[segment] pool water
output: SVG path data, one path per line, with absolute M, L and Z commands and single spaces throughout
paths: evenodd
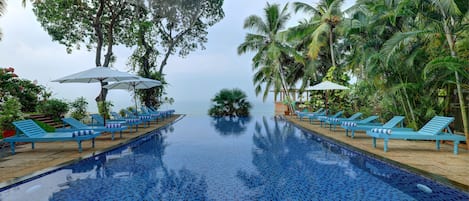
M 272 200 L 469 200 L 469 195 L 465 192 L 446 186 L 377 160 L 323 138 L 315 134 L 298 128 L 286 121 L 269 117 L 256 117 L 236 119 L 215 119 L 208 117 L 194 117 L 186 116 L 173 124 L 162 129 L 154 131 L 124 146 L 55 170 L 27 181 L 0 189 L 0 201 L 19 200 L 94 200 L 106 201 L 111 200 Z

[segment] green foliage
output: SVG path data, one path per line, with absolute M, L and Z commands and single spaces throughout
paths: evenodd
M 71 111 L 72 109 L 71 116 L 74 118 L 78 120 L 80 120 L 84 119 L 87 115 L 87 107 L 88 103 L 84 97 L 79 97 L 74 101 L 70 103 Z
M 106 101 L 105 104 L 106 102 L 105 106 L 102 101 L 99 101 L 97 106 L 98 106 L 98 111 L 101 116 L 107 119 L 109 119 L 110 115 L 111 108 L 114 106 L 111 101 Z
M 212 100 L 213 104 L 211 108 L 209 109 L 208 113 L 210 116 L 217 117 L 227 116 L 230 117 L 245 117 L 249 116 L 249 111 L 252 105 L 247 100 L 247 96 L 242 90 L 238 89 L 223 89 L 219 92 L 218 92 Z
M 15 69 L 11 67 L 7 68 L 0 68 L 0 102 L 2 102 L 4 97 L 6 97 L 9 95 L 17 97 L 22 106 L 22 112 L 34 112 L 36 106 L 39 102 L 41 98 L 46 98 L 49 94 L 43 86 L 35 84 L 34 82 L 28 80 L 20 79 L 18 77 L 14 72 Z
M 34 122 L 47 132 L 55 132 L 56 129 L 53 127 L 43 122 L 35 120 L 33 120 Z
M 37 106 L 37 111 L 41 113 L 52 117 L 55 121 L 59 122 L 62 117 L 69 111 L 69 106 L 67 102 L 57 99 L 52 99 L 45 101 L 41 104 Z
M 14 128 L 14 124 L 13 126 L 12 122 L 23 119 L 23 115 L 21 111 L 21 107 L 22 107 L 18 99 L 18 98 L 9 96 L 11 97 L 7 97 L 8 99 L 1 105 L 0 114 L 0 129 L 3 130 L 13 130 Z

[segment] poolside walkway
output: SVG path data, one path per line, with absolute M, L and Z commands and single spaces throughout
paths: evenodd
M 383 152 L 383 140 L 377 140 L 377 148 L 372 148 L 372 139 L 363 132 L 356 132 L 353 139 L 349 137 L 345 136 L 345 130 L 339 127 L 335 131 L 331 131 L 327 128 L 320 127 L 318 122 L 310 124 L 308 119 L 301 121 L 295 117 L 287 117 L 287 120 L 301 127 L 327 137 L 333 139 L 362 151 L 367 152 L 377 157 L 399 165 L 413 172 L 424 175 L 434 180 L 437 180 L 443 183 L 449 184 L 464 190 L 469 191 L 469 152 L 465 148 L 465 144 L 459 146 L 459 155 L 453 155 L 453 144 L 441 144 L 440 151 L 436 150 L 434 141 L 424 141 L 390 140 L 388 146 L 388 152 Z
M 131 133 L 129 130 L 124 131 L 121 138 L 119 138 L 119 133 L 115 133 L 115 140 L 111 140 L 111 133 L 106 133 L 95 139 L 95 148 L 91 148 L 91 141 L 82 141 L 83 152 L 79 154 L 76 142 L 58 142 L 36 143 L 34 151 L 31 147 L 30 143 L 24 145 L 16 146 L 16 154 L 14 155 L 9 154 L 4 157 L 0 157 L 0 188 L 19 181 L 48 171 L 56 167 L 76 161 L 113 148 L 125 143 L 131 140 L 170 123 L 177 119 L 181 115 L 173 115 L 173 116 L 157 123 L 153 122 L 145 128 L 141 124 L 136 133 L 134 127 Z

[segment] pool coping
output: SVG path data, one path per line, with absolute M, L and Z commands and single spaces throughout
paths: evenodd
M 289 118 L 285 118 L 288 122 L 299 128 L 312 134 L 325 139 L 333 142 L 341 146 L 343 146 L 349 149 L 357 152 L 384 162 L 406 171 L 422 176 L 430 180 L 462 191 L 469 194 L 469 185 L 464 184 L 436 174 L 408 165 L 404 163 L 387 158 L 365 150 L 347 143 L 331 137 L 296 123 Z
M 89 158 L 111 151 L 120 147 L 124 145 L 129 144 L 135 141 L 147 136 L 151 134 L 155 131 L 166 128 L 183 119 L 187 115 L 183 114 L 174 114 L 179 116 L 171 121 L 153 130 L 145 132 L 137 136 L 134 136 L 119 143 L 99 150 L 94 151 L 91 153 L 59 164 L 54 166 L 50 167 L 16 178 L 12 180 L 0 183 L 0 192 L 17 186 L 28 182 L 41 177 L 55 172 L 68 165 L 70 165 Z

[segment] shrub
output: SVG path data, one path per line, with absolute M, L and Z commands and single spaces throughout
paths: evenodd
M 234 117 L 245 117 L 249 116 L 249 109 L 251 108 L 251 104 L 246 100 L 247 97 L 245 93 L 239 89 L 223 89 L 217 93 L 213 99 L 212 98 L 213 105 L 208 112 L 210 116 L 219 117 L 225 116 Z
M 12 122 L 23 119 L 23 115 L 21 111 L 21 107 L 22 107 L 18 99 L 18 98 L 10 96 L 1 106 L 0 113 L 0 129 L 3 130 L 12 130 L 15 128 Z
M 51 116 L 54 120 L 55 121 L 60 121 L 60 118 L 64 116 L 69 110 L 69 108 L 68 104 L 64 101 L 57 99 L 49 99 L 51 100 L 44 101 L 43 104 L 38 105 L 37 107 L 37 111 L 46 115 L 47 115 Z
M 84 119 L 87 115 L 87 107 L 88 103 L 84 97 L 79 97 L 74 101 L 70 103 L 71 111 L 72 109 L 71 116 L 71 117 L 76 118 L 74 119 L 80 120 Z

